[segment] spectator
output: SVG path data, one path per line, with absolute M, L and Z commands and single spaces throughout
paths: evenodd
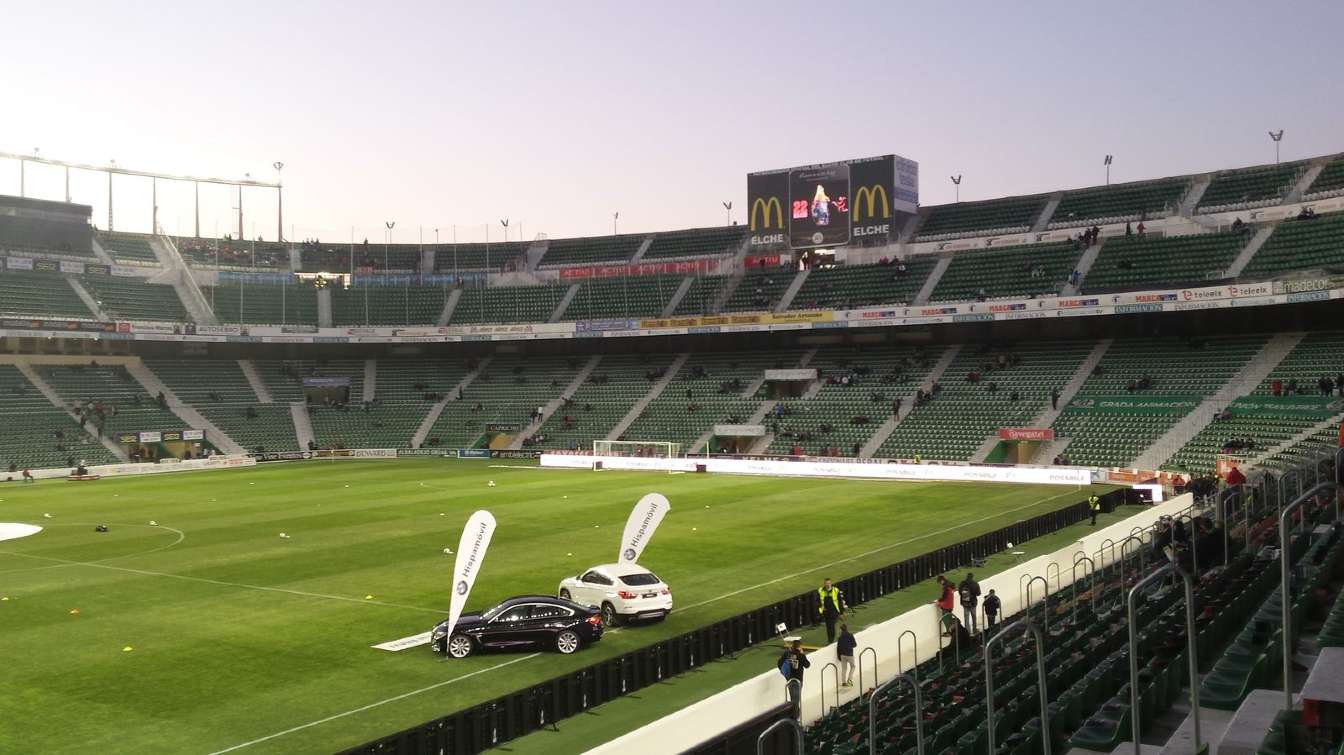
M 996 626 L 998 617 L 1001 607 L 1001 602 L 994 589 L 990 589 L 984 601 L 983 609 L 985 614 L 987 626 L 986 631 L 991 630 Z
M 954 596 L 956 591 L 952 583 L 943 576 L 940 575 L 937 579 L 941 592 L 939 599 L 935 603 L 940 611 L 940 621 L 952 613 L 954 605 Z M 950 633 L 945 632 L 943 636 L 950 636 Z
M 839 637 L 837 643 L 837 654 L 840 661 L 840 674 L 843 679 L 842 685 L 848 687 L 853 686 L 853 676 L 855 668 L 855 660 L 854 656 L 857 645 L 856 637 L 849 631 L 847 624 L 841 624 Z
M 963 609 L 964 623 L 972 635 L 977 631 L 976 610 L 981 592 L 981 588 L 971 573 L 967 573 L 958 589 L 961 605 Z
M 785 650 L 777 666 L 786 678 L 787 692 L 790 702 L 797 709 L 800 705 L 800 698 L 805 670 L 811 666 L 802 649 L 800 640 L 794 640 L 789 648 Z
M 1131 223 L 1127 221 L 1125 228 L 1125 236 L 1128 238 L 1133 236 L 1133 229 Z

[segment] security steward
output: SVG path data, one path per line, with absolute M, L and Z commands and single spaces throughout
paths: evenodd
M 838 587 L 834 587 L 831 579 L 827 578 L 823 581 L 823 586 L 818 589 L 819 605 L 819 617 L 826 621 L 828 644 L 835 642 L 835 632 L 836 624 L 846 609 L 842 592 Z
M 1101 510 L 1101 503 L 1099 498 L 1094 492 L 1088 499 L 1091 520 L 1090 525 L 1095 527 L 1097 517 Z

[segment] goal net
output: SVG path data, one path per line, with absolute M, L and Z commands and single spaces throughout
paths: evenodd
M 610 456 L 628 456 L 670 458 L 680 457 L 681 446 L 679 443 L 650 441 L 593 440 L 593 455 Z

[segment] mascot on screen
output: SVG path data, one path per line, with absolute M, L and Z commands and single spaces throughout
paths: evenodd
M 811 213 L 815 223 L 818 226 L 828 226 L 830 223 L 830 209 L 831 201 L 824 188 L 821 184 L 818 183 L 811 208 Z

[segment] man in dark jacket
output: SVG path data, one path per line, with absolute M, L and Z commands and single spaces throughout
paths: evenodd
M 976 612 L 981 589 L 971 573 L 967 573 L 965 578 L 960 584 L 958 588 L 960 603 L 963 609 L 963 624 L 972 635 L 977 632 Z
M 986 631 L 992 630 L 996 626 L 999 613 L 1001 609 L 1001 601 L 992 588 L 984 599 L 984 611 L 987 623 Z
M 789 648 L 785 650 L 777 665 L 785 672 L 789 700 L 797 710 L 800 704 L 800 699 L 805 670 L 810 667 L 810 663 L 802 649 L 800 640 L 794 640 Z
M 844 680 L 842 685 L 847 687 L 852 686 L 855 667 L 855 651 L 857 647 L 857 641 L 853 634 L 848 630 L 847 624 L 841 624 L 839 637 L 837 643 L 837 653 L 840 664 L 840 673 Z

